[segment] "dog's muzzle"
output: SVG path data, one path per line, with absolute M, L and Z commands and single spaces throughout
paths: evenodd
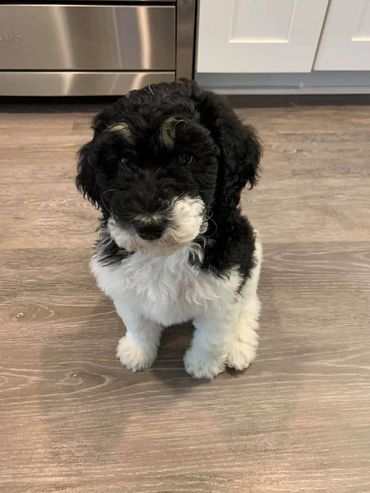
M 108 229 L 112 237 L 119 247 L 132 252 L 139 251 L 153 255 L 161 255 L 169 253 L 190 243 L 200 234 L 206 231 L 207 227 L 207 222 L 204 203 L 199 197 L 190 197 L 186 196 L 174 200 L 170 208 L 163 212 L 150 216 L 144 215 L 135 217 L 128 225 L 122 224 L 113 217 L 108 220 Z

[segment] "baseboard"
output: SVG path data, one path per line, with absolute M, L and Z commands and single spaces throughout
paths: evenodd
M 221 94 L 278 95 L 341 94 L 370 94 L 370 72 L 313 72 L 305 74 L 225 74 L 197 73 L 195 78 L 202 86 Z

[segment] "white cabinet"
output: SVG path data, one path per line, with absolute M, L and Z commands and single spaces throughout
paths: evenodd
M 328 0 L 200 0 L 199 9 L 199 22 L 197 72 L 208 73 L 307 72 L 311 71 L 328 3 Z
M 332 0 L 330 4 L 318 52 L 314 69 L 317 70 L 370 70 L 370 0 Z

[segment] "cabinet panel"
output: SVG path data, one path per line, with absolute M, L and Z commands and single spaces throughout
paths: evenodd
M 233 0 L 233 9 L 231 16 L 230 42 L 243 43 L 254 42 L 258 43 L 273 42 L 289 42 L 289 36 L 290 28 L 294 15 L 295 0 L 279 0 L 279 10 L 275 12 L 275 15 L 268 15 L 271 0 L 262 0 L 258 3 L 254 0 Z
M 200 0 L 197 70 L 201 72 L 250 73 L 257 72 L 307 72 L 311 70 L 327 7 L 329 0 Z
M 315 65 L 315 70 L 370 70 L 370 0 L 333 0 L 331 1 Z

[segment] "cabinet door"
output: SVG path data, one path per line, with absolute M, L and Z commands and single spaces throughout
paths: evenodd
M 307 72 L 311 71 L 315 54 L 327 8 L 328 0 L 200 0 L 197 66 L 198 72 L 252 73 L 265 72 Z
M 317 70 L 370 70 L 370 0 L 332 0 L 329 9 L 318 52 L 314 69 Z

